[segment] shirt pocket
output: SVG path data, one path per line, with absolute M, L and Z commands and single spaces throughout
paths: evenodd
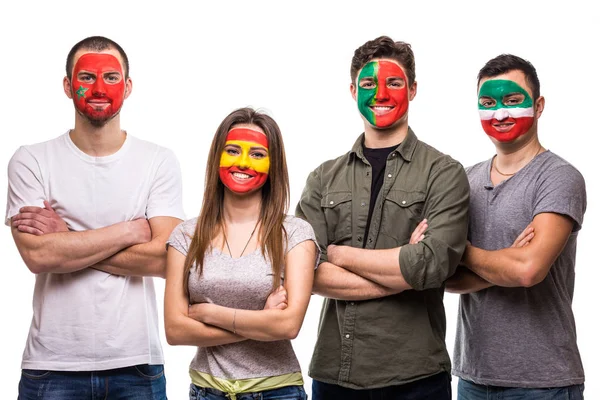
M 425 193 L 417 191 L 391 190 L 385 198 L 383 206 L 380 233 L 390 238 L 395 242 L 395 246 L 403 245 L 408 243 L 412 233 L 418 224 L 423 218 L 423 211 L 425 200 Z
M 326 193 L 321 200 L 321 206 L 325 216 L 327 227 L 327 244 L 336 244 L 341 243 L 347 239 L 351 239 L 352 231 L 352 220 L 351 216 L 352 210 L 352 194 L 349 190 L 345 192 L 334 192 Z

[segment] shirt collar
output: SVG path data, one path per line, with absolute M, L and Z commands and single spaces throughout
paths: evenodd
M 415 134 L 412 129 L 408 126 L 408 131 L 405 138 L 392 153 L 395 152 L 399 154 L 405 161 L 410 162 L 415 151 L 418 140 Z M 363 150 L 363 146 L 365 134 L 364 135 L 364 131 L 358 138 L 355 142 L 349 154 L 348 162 L 351 161 L 353 156 L 357 156 L 364 161 L 365 158 Z

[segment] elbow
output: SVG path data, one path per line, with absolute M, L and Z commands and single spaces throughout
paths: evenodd
M 39 274 L 43 273 L 52 272 L 53 266 L 50 261 L 50 258 L 43 255 L 38 251 L 26 251 L 22 253 L 23 260 L 26 265 L 30 271 L 34 274 Z
M 166 340 L 169 345 L 174 346 L 181 345 L 183 344 L 179 333 L 179 329 L 172 323 L 165 323 L 165 330 Z
M 533 262 L 526 262 L 520 270 L 522 271 L 518 279 L 518 285 L 524 287 L 529 288 L 534 286 L 542 282 L 546 277 L 548 272 L 548 268 L 545 268 L 545 266 L 537 264 Z
M 300 331 L 300 326 L 297 326 L 291 325 L 287 327 L 286 327 L 281 331 L 279 336 L 281 336 L 276 339 L 278 340 L 291 340 L 296 339 Z

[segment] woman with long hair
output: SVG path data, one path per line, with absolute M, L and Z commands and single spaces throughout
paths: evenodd
M 197 353 L 190 365 L 190 399 L 306 399 L 301 370 L 290 341 L 298 335 L 310 299 L 318 251 L 313 230 L 307 222 L 285 214 L 289 205 L 289 181 L 283 142 L 278 125 L 270 116 L 244 107 L 229 114 L 218 127 L 211 146 L 207 162 L 204 196 L 200 216 L 182 223 L 173 232 L 169 240 L 165 297 L 165 325 L 167 340 L 171 345 L 198 345 Z

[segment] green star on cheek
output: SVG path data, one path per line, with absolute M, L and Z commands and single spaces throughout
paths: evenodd
M 80 98 L 85 96 L 85 92 L 89 89 L 84 87 L 80 85 L 79 89 L 76 92 L 77 96 L 80 96 L 77 98 L 81 99 Z

